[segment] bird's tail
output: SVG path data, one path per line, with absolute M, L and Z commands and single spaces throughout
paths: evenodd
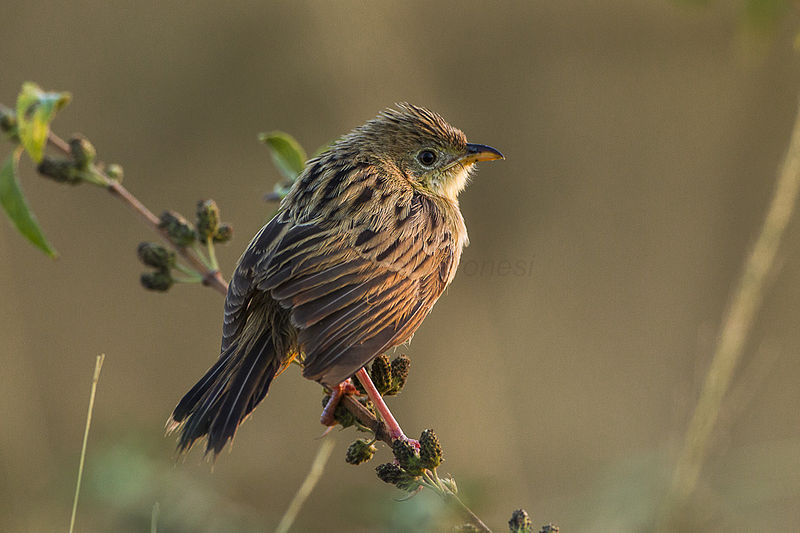
M 167 432 L 180 431 L 178 447 L 180 453 L 187 451 L 198 438 L 207 437 L 206 453 L 213 452 L 215 457 L 233 437 L 239 425 L 266 395 L 273 378 L 280 372 L 282 365 L 281 358 L 276 355 L 271 333 L 265 332 L 253 342 L 247 342 L 242 350 L 236 341 L 221 354 L 217 361 L 180 401 L 167 422 Z

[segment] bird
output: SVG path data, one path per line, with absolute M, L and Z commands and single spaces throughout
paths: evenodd
M 168 431 L 179 430 L 178 451 L 185 452 L 199 439 L 206 438 L 206 452 L 216 457 L 257 405 L 264 399 L 274 378 L 296 359 L 303 364 L 302 376 L 333 390 L 379 355 L 410 340 L 454 276 L 469 235 L 457 201 L 478 162 L 505 158 L 498 150 L 486 145 L 468 143 L 465 134 L 432 110 L 400 102 L 340 138 L 308 162 L 279 206 L 276 215 L 256 233 L 239 260 L 226 293 L 220 357 L 179 402 L 167 423 Z M 398 425 L 392 438 L 403 435 Z

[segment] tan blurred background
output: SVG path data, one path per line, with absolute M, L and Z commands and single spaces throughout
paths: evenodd
M 275 129 L 287 130 L 311 151 L 400 100 L 436 109 L 475 141 L 498 147 L 508 160 L 483 166 L 461 198 L 472 243 L 464 254 L 463 270 L 406 350 L 414 361 L 409 385 L 390 405 L 410 434 L 435 427 L 446 449 L 443 470 L 454 474 L 473 509 L 500 532 L 513 509 L 524 506 L 539 524 L 553 520 L 565 531 L 641 531 L 658 503 L 702 381 L 731 286 L 762 219 L 794 120 L 800 76 L 792 41 L 799 22 L 792 12 L 768 35 L 758 36 L 743 26 L 741 2 L 687 3 L 610 0 L 512 3 L 206 2 L 184 3 L 6 2 L 1 11 L 0 101 L 10 105 L 26 79 L 74 95 L 54 126 L 63 136 L 79 130 L 94 142 L 102 159 L 124 165 L 126 186 L 156 212 L 171 207 L 192 216 L 197 199 L 214 197 L 237 232 L 233 242 L 217 251 L 227 276 L 250 237 L 273 211 L 260 198 L 279 178 L 256 134 Z M 294 371 L 285 373 L 212 470 L 197 451 L 175 465 L 173 439 L 163 437 L 163 423 L 177 400 L 214 360 L 219 341 L 222 297 L 205 288 L 180 285 L 164 296 L 140 288 L 135 247 L 155 237 L 115 200 L 95 187 L 66 188 L 40 179 L 24 164 L 22 186 L 60 258 L 53 262 L 22 240 L 4 218 L 0 228 L 0 531 L 66 531 L 95 354 L 107 353 L 98 392 L 78 521 L 78 531 L 148 531 L 153 503 L 160 503 L 159 531 L 272 531 L 306 473 L 319 443 L 320 389 Z M 692 531 L 800 530 L 800 327 L 800 245 L 794 220 L 722 419 L 700 486 Z M 352 468 L 342 460 L 355 431 L 337 432 L 334 457 L 299 518 L 296 531 L 407 531 L 439 528 L 440 503 L 429 493 L 399 504 L 400 492 L 376 479 L 372 468 L 390 457 L 384 446 L 372 464 Z M 525 266 L 505 272 L 501 262 Z

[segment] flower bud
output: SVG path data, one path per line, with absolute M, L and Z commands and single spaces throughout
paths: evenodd
M 42 160 L 37 167 L 37 171 L 42 175 L 60 183 L 67 183 L 72 185 L 76 185 L 82 181 L 80 176 L 73 162 L 65 159 L 58 159 L 48 156 L 44 156 Z
M 508 524 L 510 533 L 533 533 L 533 528 L 531 520 L 527 512 L 523 509 L 518 509 L 513 512 Z
M 113 162 L 112 164 L 108 164 L 105 168 L 105 172 L 108 177 L 113 180 L 118 182 L 122 182 L 124 175 L 124 171 L 122 166 Z
M 92 144 L 84 137 L 77 136 L 69 139 L 69 144 L 72 157 L 76 167 L 79 170 L 87 170 L 91 164 L 96 160 L 96 150 Z
M 163 246 L 157 243 L 147 242 L 141 242 L 137 249 L 137 255 L 139 259 L 143 264 L 162 270 L 168 270 L 174 267 L 176 258 L 175 253 L 167 249 Z
M 370 460 L 373 456 L 377 449 L 372 442 L 364 439 L 358 439 L 349 446 L 346 456 L 346 461 L 348 464 L 357 465 Z
M 169 271 L 154 271 L 152 272 L 147 272 L 142 274 L 140 280 L 141 283 L 146 289 L 161 292 L 165 292 L 171 287 L 174 282 Z
M 197 232 L 200 239 L 204 242 L 213 239 L 218 230 L 220 223 L 219 208 L 214 200 L 207 200 L 198 202 L 197 211 Z
M 224 243 L 230 241 L 233 235 L 233 228 L 228 224 L 223 223 L 219 225 L 219 226 L 213 237 L 213 241 L 217 243 Z
M 560 530 L 558 526 L 551 523 L 545 525 L 541 528 L 540 533 L 558 533 Z
M 399 393 L 404 386 L 407 380 L 411 364 L 410 358 L 407 355 L 403 354 L 391 361 L 391 370 L 392 384 L 390 389 L 386 393 L 386 395 L 393 395 Z
M 381 395 L 385 394 L 391 387 L 392 381 L 392 375 L 389 357 L 385 354 L 381 354 L 373 360 L 370 370 L 370 375 L 376 388 Z
M 403 473 L 399 466 L 392 463 L 384 463 L 377 466 L 376 471 L 378 478 L 385 482 L 393 485 L 398 483 L 403 478 Z
M 190 245 L 196 240 L 196 234 L 194 229 L 188 221 L 178 213 L 171 211 L 166 211 L 161 215 L 158 227 L 164 229 L 172 241 L 177 245 L 183 247 Z
M 398 462 L 400 467 L 408 473 L 415 476 L 422 474 L 422 467 L 420 457 L 415 447 L 410 441 L 400 438 L 393 441 L 392 446 L 393 453 Z
M 427 429 L 422 432 L 420 439 L 420 451 L 419 453 L 422 466 L 427 469 L 433 469 L 438 467 L 443 460 L 442 449 L 438 437 L 433 431 L 432 429 Z

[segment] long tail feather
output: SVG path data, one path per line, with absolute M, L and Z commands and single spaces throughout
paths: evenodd
M 225 350 L 217 361 L 178 404 L 167 423 L 167 432 L 179 430 L 178 448 L 181 453 L 187 451 L 199 439 L 207 437 L 206 453 L 212 452 L 215 457 L 233 437 L 239 425 L 266 395 L 272 380 L 281 368 L 280 358 L 276 356 L 271 335 L 266 331 L 256 342 L 248 343 L 244 351 L 237 342 Z

